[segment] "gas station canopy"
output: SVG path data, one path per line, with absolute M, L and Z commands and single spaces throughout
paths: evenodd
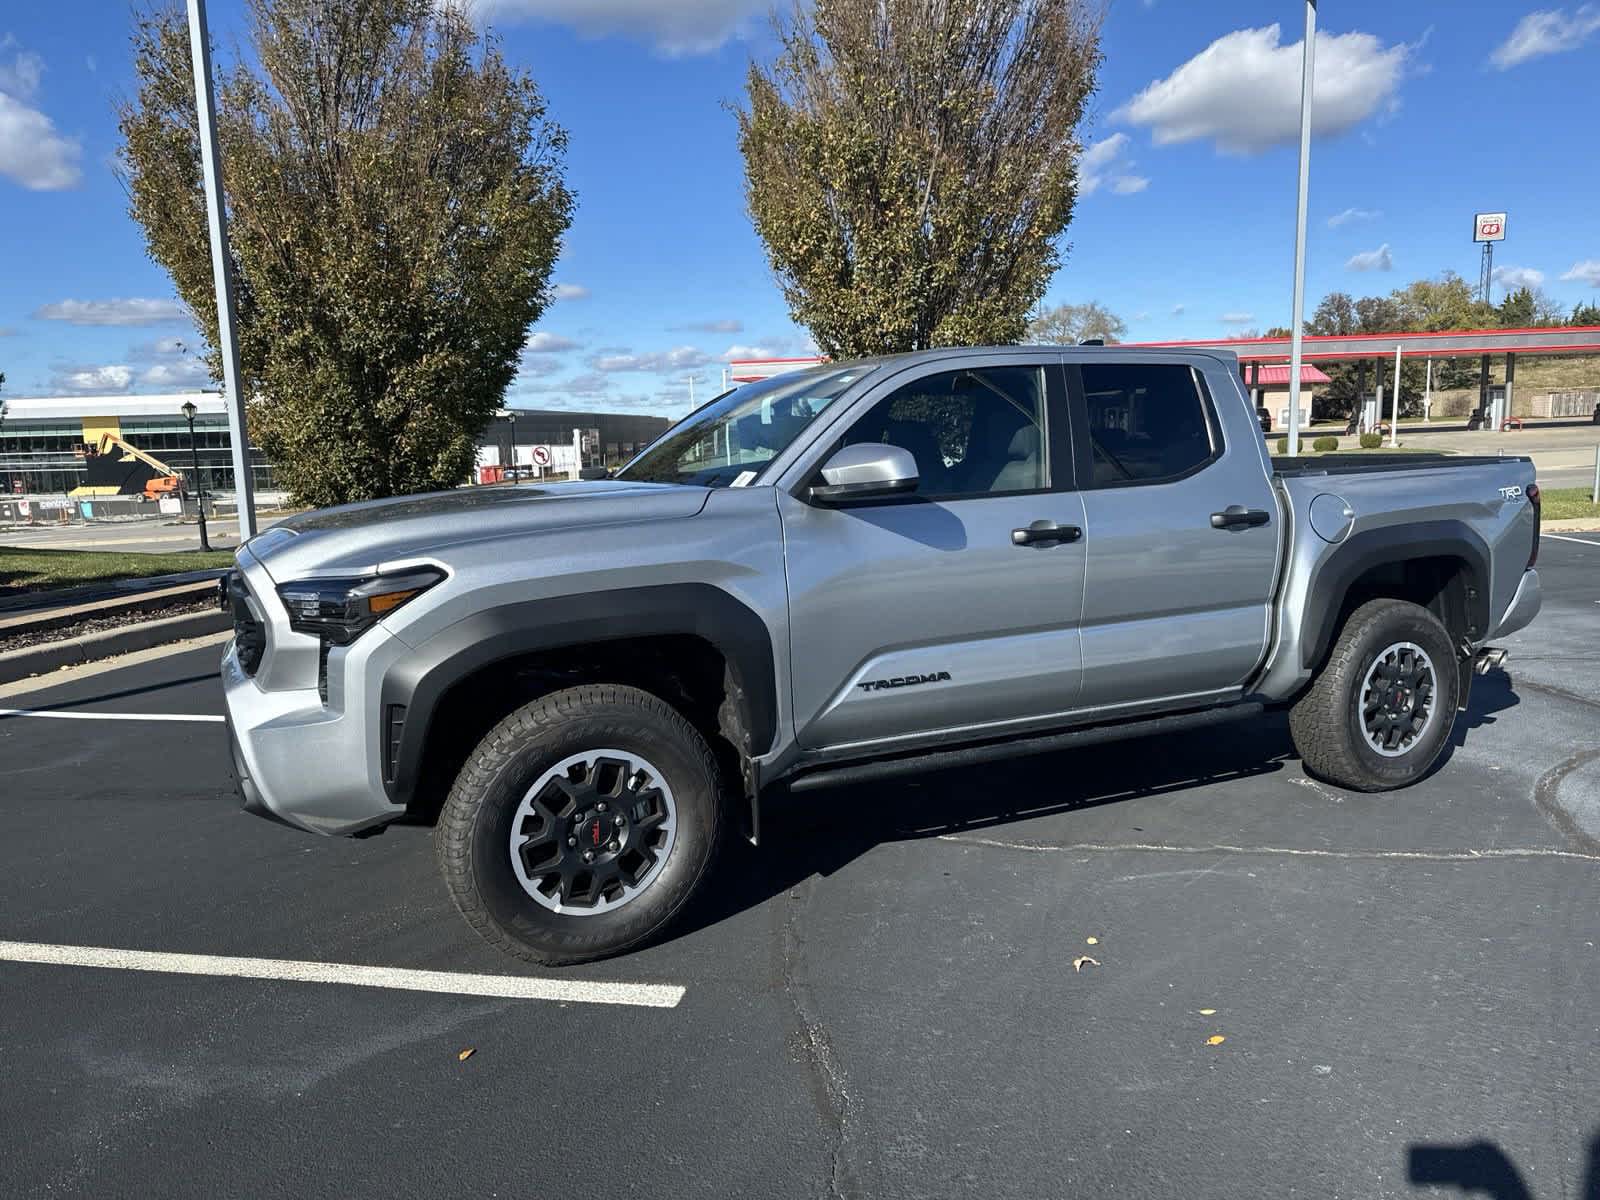
M 1392 359 L 1398 346 L 1402 357 L 1440 357 L 1456 355 L 1600 353 L 1600 326 L 1429 332 L 1424 331 L 1303 337 L 1303 358 L 1307 360 Z M 1292 343 L 1288 337 L 1131 343 L 1140 347 L 1225 349 L 1235 352 L 1242 362 L 1288 362 Z

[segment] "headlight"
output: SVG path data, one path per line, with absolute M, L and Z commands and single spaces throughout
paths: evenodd
M 285 584 L 277 590 L 288 612 L 292 630 L 320 637 L 332 645 L 348 645 L 382 618 L 445 577 L 444 573 L 434 568 L 422 568 L 401 573 L 355 578 L 314 579 Z

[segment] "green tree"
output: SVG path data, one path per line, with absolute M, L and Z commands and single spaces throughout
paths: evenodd
M 1028 323 L 1026 334 L 1029 341 L 1034 343 L 1075 345 L 1086 339 L 1100 339 L 1108 344 L 1117 343 L 1126 334 L 1127 328 L 1124 320 L 1096 301 L 1090 301 L 1080 304 L 1063 304 L 1044 310 Z
M 1088 0 L 819 0 L 813 5 L 797 1 L 788 17 L 774 19 L 781 50 L 771 67 L 752 62 L 747 77 L 748 108 L 736 112 L 748 207 L 795 320 L 809 330 L 823 352 L 836 358 L 945 345 L 1016 342 L 1059 261 L 1057 242 L 1072 217 L 1077 192 L 1078 128 L 1099 67 L 1099 10 Z
M 1581 303 L 1575 307 L 1570 319 L 1570 324 L 1577 326 L 1600 326 L 1600 306 L 1592 303 Z
M 1497 322 L 1501 327 L 1510 329 L 1554 326 L 1565 323 L 1565 312 L 1557 306 L 1553 300 L 1541 291 L 1524 286 L 1507 294 L 1495 311 Z
M 252 433 L 297 498 L 318 505 L 456 485 L 471 471 L 475 441 L 513 377 L 526 330 L 549 302 L 549 275 L 575 203 L 562 180 L 566 133 L 547 119 L 544 101 L 531 78 L 508 67 L 493 40 L 481 39 L 459 7 L 422 0 L 249 0 L 250 54 L 222 73 L 218 123 L 238 295 L 240 353 Z M 170 5 L 138 17 L 132 39 L 138 92 L 119 107 L 121 171 L 150 255 L 168 271 L 207 341 L 213 378 L 220 370 L 189 47 L 183 15 Z

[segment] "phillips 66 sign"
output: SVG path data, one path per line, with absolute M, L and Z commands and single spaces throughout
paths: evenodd
M 1505 240 L 1506 220 L 1506 212 L 1480 213 L 1475 215 L 1474 226 L 1474 241 L 1479 243 Z

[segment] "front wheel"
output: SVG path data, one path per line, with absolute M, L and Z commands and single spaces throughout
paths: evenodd
M 1403 600 L 1381 599 L 1365 603 L 1348 616 L 1328 660 L 1290 712 L 1291 736 L 1307 770 L 1331 782 L 1358 791 L 1383 791 L 1406 786 L 1426 773 L 1443 749 L 1453 726 L 1459 692 L 1456 656 L 1448 631 L 1431 611 Z
M 540 964 L 559 965 L 607 957 L 639 946 L 665 928 L 689 901 L 708 872 L 722 833 L 721 787 L 716 760 L 702 736 L 671 705 L 637 688 L 590 684 L 552 693 L 515 710 L 484 738 L 463 767 L 442 810 L 436 841 L 442 873 L 460 913 L 488 942 L 509 953 Z

